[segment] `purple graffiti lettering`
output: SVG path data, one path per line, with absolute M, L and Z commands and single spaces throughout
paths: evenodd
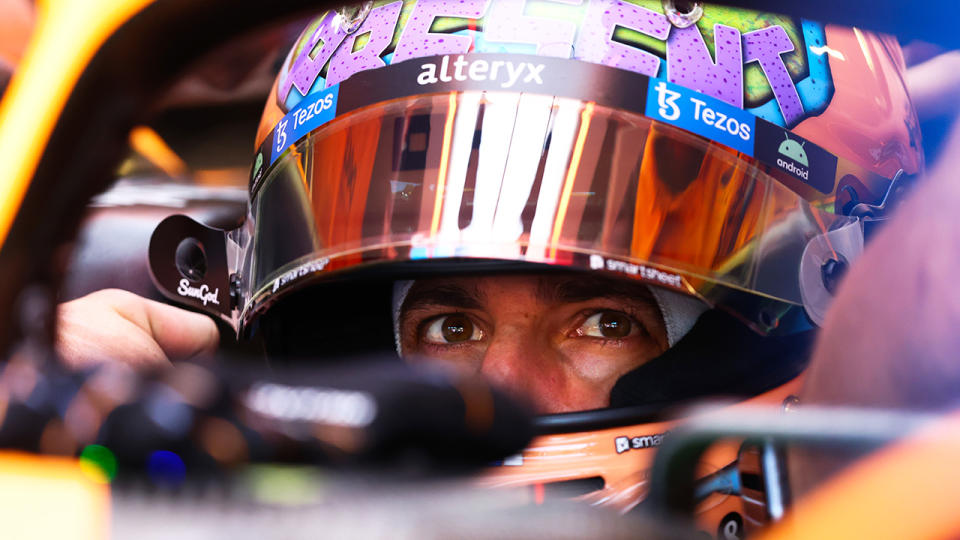
M 685 28 L 674 28 L 667 42 L 667 72 L 669 81 L 714 97 L 739 108 L 743 108 L 743 72 L 741 35 L 738 29 L 718 24 L 714 26 L 716 60 L 714 64 L 701 32 L 695 25 Z
M 464 53 L 468 52 L 472 42 L 472 37 L 447 34 L 431 34 L 429 30 L 435 18 L 441 16 L 459 17 L 475 19 L 480 18 L 486 10 L 490 0 L 443 0 L 439 1 L 418 1 L 408 19 L 393 56 L 393 62 L 398 62 L 413 58 L 436 55 Z
M 645 51 L 612 41 L 612 36 L 617 26 L 628 28 L 662 40 L 666 40 L 671 26 L 666 16 L 642 7 L 616 0 L 590 0 L 576 45 L 576 58 L 583 60 L 628 70 L 655 77 L 659 69 L 660 59 L 655 55 Z
M 356 73 L 361 71 L 386 66 L 385 62 L 379 56 L 392 40 L 394 29 L 400 14 L 403 2 L 397 1 L 372 10 L 357 31 L 344 41 L 331 58 L 326 80 L 327 87 L 338 83 Z M 369 31 L 369 40 L 361 50 L 353 52 L 355 40 Z
M 278 97 L 281 102 L 285 101 L 291 89 L 291 85 L 295 86 L 302 95 L 307 95 L 323 67 L 342 42 L 346 36 L 335 20 L 336 13 L 332 11 L 326 15 L 321 23 L 306 43 L 296 58 L 288 76 L 278 89 Z M 315 56 L 311 56 L 311 52 L 320 42 L 322 46 Z
M 573 22 L 541 17 L 535 17 L 524 15 L 526 0 L 502 0 L 494 3 L 486 19 L 484 38 L 488 41 L 495 42 L 528 43 L 537 45 L 538 55 L 571 58 L 573 49 L 573 40 L 578 26 Z M 580 5 L 583 0 L 552 0 L 556 2 L 571 5 Z
M 785 120 L 786 126 L 790 126 L 803 117 L 804 111 L 799 95 L 783 60 L 780 54 L 794 51 L 794 46 L 786 32 L 781 26 L 773 26 L 743 34 L 744 50 L 744 63 L 759 61 L 775 96 Z

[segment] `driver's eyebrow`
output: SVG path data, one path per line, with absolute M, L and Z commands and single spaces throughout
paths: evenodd
M 537 293 L 540 300 L 549 303 L 573 303 L 586 301 L 597 298 L 604 298 L 625 300 L 639 304 L 651 304 L 655 305 L 656 301 L 647 286 L 642 283 L 633 283 L 628 281 L 608 279 L 598 276 L 580 276 L 561 280 L 540 280 Z
M 404 300 L 401 312 L 406 312 L 430 306 L 441 306 L 459 309 L 470 309 L 479 310 L 483 309 L 483 295 L 476 289 L 471 290 L 451 284 L 420 287 L 415 285 Z

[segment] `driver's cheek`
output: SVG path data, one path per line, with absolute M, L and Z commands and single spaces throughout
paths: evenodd
M 480 371 L 491 383 L 533 406 L 541 414 L 577 411 L 604 407 L 609 404 L 609 388 L 584 377 L 576 369 L 560 347 L 542 334 L 506 329 L 501 329 L 490 341 L 483 355 Z

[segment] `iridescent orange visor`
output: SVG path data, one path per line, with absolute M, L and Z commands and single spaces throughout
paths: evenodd
M 242 256 L 241 320 L 248 320 L 275 296 L 298 282 L 376 264 L 456 258 L 487 259 L 547 264 L 620 275 L 691 294 L 732 311 L 763 332 L 776 327 L 776 316 L 758 316 L 762 304 L 805 306 L 809 313 L 823 310 L 831 297 L 822 284 L 821 268 L 830 260 L 849 261 L 862 250 L 862 225 L 855 219 L 816 208 L 761 169 L 765 166 L 729 147 L 647 117 L 577 99 L 512 92 L 464 91 L 401 98 L 356 110 L 314 130 L 290 147 L 263 175 L 253 193 Z

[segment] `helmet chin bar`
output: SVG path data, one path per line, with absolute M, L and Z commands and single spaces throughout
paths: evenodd
M 610 406 L 615 409 L 641 407 L 651 412 L 658 409 L 663 411 L 710 397 L 720 396 L 737 399 L 758 395 L 792 380 L 806 368 L 815 332 L 811 329 L 783 335 L 762 336 L 743 324 L 738 318 L 719 309 L 712 309 L 701 315 L 694 327 L 674 346 L 661 355 L 625 374 L 616 383 L 611 391 Z M 793 307 L 799 317 L 799 307 Z
M 845 182 L 838 190 L 838 206 L 841 193 L 850 199 L 845 204 L 837 209 L 839 213 L 859 219 L 823 235 L 815 236 L 808 244 L 802 256 L 799 275 L 801 296 L 806 313 L 818 326 L 822 326 L 828 308 L 836 292 L 836 288 L 853 261 L 862 253 L 865 244 L 890 217 L 915 182 L 915 176 L 906 174 L 902 168 L 893 178 L 879 203 L 871 204 L 861 201 L 856 188 Z
M 229 323 L 236 329 L 237 284 L 231 278 L 228 266 L 227 232 L 219 229 L 208 227 L 184 215 L 173 215 L 163 220 L 154 231 L 149 244 L 149 266 L 151 277 L 155 285 L 165 296 L 182 305 L 188 306 L 215 316 Z

